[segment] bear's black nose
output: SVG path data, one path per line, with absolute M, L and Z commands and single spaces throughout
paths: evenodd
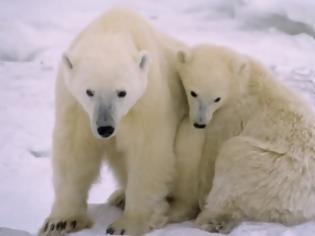
M 103 137 L 108 137 L 113 134 L 114 130 L 114 127 L 110 126 L 100 126 L 102 127 L 98 127 L 97 132 L 98 130 L 98 134 Z
M 203 124 L 194 123 L 194 127 L 197 128 L 202 129 L 206 127 L 206 126 L 207 125 Z

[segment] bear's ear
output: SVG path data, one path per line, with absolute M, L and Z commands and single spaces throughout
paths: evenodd
M 138 60 L 137 61 L 140 69 L 144 71 L 148 71 L 147 70 L 149 66 L 149 63 L 150 61 L 148 53 L 145 51 L 141 51 L 138 56 Z
M 232 70 L 234 75 L 241 76 L 246 76 L 249 72 L 249 62 L 247 58 L 242 56 L 242 57 L 239 58 L 239 57 L 233 60 L 232 61 Z
M 187 51 L 180 50 L 179 52 L 178 50 L 176 57 L 177 55 L 177 58 L 178 62 L 183 63 L 183 64 L 189 62 L 191 60 L 191 56 L 189 52 Z
M 62 56 L 63 63 L 69 68 L 67 69 L 73 69 L 73 64 L 70 59 L 68 55 L 66 54 L 68 53 L 64 53 Z

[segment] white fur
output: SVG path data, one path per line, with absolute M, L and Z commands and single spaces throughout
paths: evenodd
M 199 163 L 202 153 L 205 138 L 205 134 L 204 130 L 199 130 L 193 127 L 187 116 L 181 123 L 176 138 L 176 143 L 175 147 L 176 153 L 176 173 L 174 181 L 174 188 L 172 192 L 173 201 L 169 213 L 169 222 L 178 222 L 191 219 L 195 217 L 199 211 L 198 201 L 199 197 L 199 188 L 198 184 L 199 172 Z
M 138 235 L 164 224 L 168 205 L 165 199 L 169 192 L 174 173 L 175 156 L 173 147 L 177 128 L 186 109 L 184 94 L 175 68 L 176 52 L 185 46 L 181 43 L 156 31 L 142 18 L 126 10 L 115 9 L 102 16 L 90 24 L 74 41 L 65 54 L 60 69 L 56 86 L 56 120 L 54 132 L 53 163 L 54 168 L 55 202 L 50 216 L 46 221 L 49 226 L 60 221 L 77 220 L 79 224 L 69 231 L 78 230 L 90 225 L 86 213 L 88 192 L 93 181 L 97 178 L 103 155 L 112 168 L 126 196 L 124 215 L 111 225 L 116 234 L 120 234 L 124 229 L 125 234 Z M 109 125 L 115 128 L 114 133 L 104 138 L 97 132 L 100 125 Z M 119 98 L 116 93 L 122 90 L 128 92 L 125 97 Z M 88 88 L 95 94 L 92 98 L 85 93 Z M 52 234 L 51 230 L 42 232 L 43 236 Z
M 189 100 L 192 122 L 201 117 L 207 126 L 206 131 L 206 139 L 200 166 L 200 193 L 201 203 L 205 202 L 204 209 L 197 219 L 196 223 L 206 230 L 227 233 L 242 220 L 271 221 L 290 225 L 295 224 L 315 218 L 315 121 L 313 112 L 303 100 L 283 85 L 273 78 L 267 69 L 252 59 L 239 54 L 226 48 L 207 45 L 200 45 L 189 51 L 189 61 L 183 60 L 183 53 L 179 56 L 178 67 Z M 189 94 L 189 90 L 193 90 L 199 95 L 195 98 Z M 216 97 L 222 97 L 218 103 L 213 102 Z M 203 109 L 199 108 L 203 102 Z M 206 195 L 211 188 L 210 195 Z

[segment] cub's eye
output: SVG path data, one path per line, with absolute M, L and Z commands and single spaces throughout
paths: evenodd
M 222 98 L 218 97 L 213 101 L 216 103 L 220 101 L 221 99 Z
M 122 98 L 126 96 L 127 94 L 127 92 L 123 90 L 122 91 L 118 91 L 117 94 L 118 97 Z
M 198 96 L 197 93 L 196 93 L 193 91 L 190 92 L 190 93 L 192 97 L 197 97 Z
M 88 90 L 87 88 L 86 93 L 89 97 L 93 97 L 95 92 L 89 89 Z

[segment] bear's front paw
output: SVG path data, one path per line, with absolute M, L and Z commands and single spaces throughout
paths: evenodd
M 91 228 L 92 224 L 91 220 L 86 216 L 80 216 L 74 217 L 76 216 L 72 217 L 68 217 L 62 218 L 63 217 L 57 218 L 51 217 L 47 219 L 46 220 L 39 232 L 39 236 L 61 236 L 65 234 L 66 233 L 74 232 L 87 228 Z
M 153 229 L 148 225 L 149 219 L 147 218 L 146 220 L 143 218 L 140 219 L 136 217 L 131 217 L 123 216 L 115 222 L 113 223 L 107 228 L 106 233 L 112 235 L 125 235 L 138 236 L 143 235 Z
M 116 191 L 109 197 L 108 202 L 110 205 L 115 206 L 121 209 L 122 210 L 124 210 L 125 204 L 125 194 L 123 190 L 120 189 Z
M 168 214 L 169 222 L 177 222 L 184 221 L 192 219 L 196 217 L 198 212 L 198 208 L 192 204 L 186 203 L 182 201 L 178 201 L 174 200 L 174 201 L 171 205 Z
M 127 234 L 125 235 L 139 236 L 144 234 L 149 231 L 149 228 L 142 222 L 138 220 L 132 220 L 125 217 L 122 217 L 108 227 L 106 231 L 106 234 L 115 235 L 122 235 Z
M 202 229 L 210 232 L 217 233 L 227 234 L 231 232 L 233 228 L 239 224 L 239 222 L 237 221 L 235 221 L 230 218 L 226 216 L 224 216 L 216 218 L 210 218 L 203 215 L 199 215 L 195 222 L 195 223 L 198 227 Z

